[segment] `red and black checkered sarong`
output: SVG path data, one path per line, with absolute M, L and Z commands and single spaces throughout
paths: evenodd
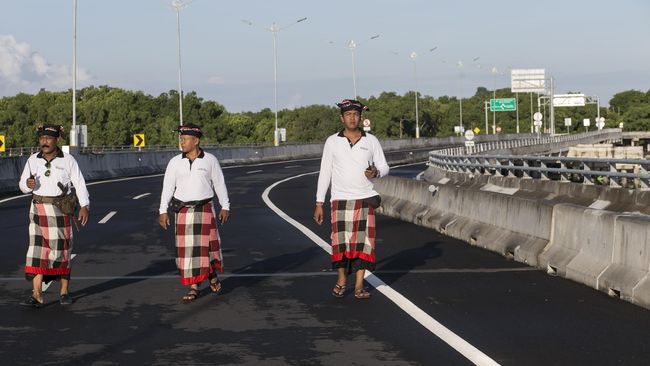
M 201 282 L 206 279 L 216 270 L 223 272 L 223 265 L 219 234 L 217 228 L 212 201 L 197 207 L 183 207 L 176 215 L 176 244 L 177 254 L 176 263 L 180 273 L 181 281 L 185 286 Z
M 331 259 L 333 263 L 341 261 L 345 259 L 350 260 L 359 259 L 366 262 L 371 265 L 375 262 L 375 218 L 374 209 L 361 199 L 356 200 L 336 200 L 331 202 L 332 246 L 332 252 Z M 364 268 L 371 269 L 370 265 Z
M 58 207 L 50 203 L 36 203 L 32 202 L 30 210 L 29 239 L 29 245 L 26 257 L 25 273 L 28 279 L 39 274 L 47 276 L 59 276 L 68 277 L 70 273 L 70 256 L 72 251 L 73 235 L 71 224 L 71 216 L 63 214 Z

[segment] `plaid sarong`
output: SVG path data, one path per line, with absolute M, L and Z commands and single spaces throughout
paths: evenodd
M 59 208 L 50 203 L 32 203 L 30 208 L 29 243 L 26 258 L 25 272 L 28 278 L 41 274 L 47 276 L 70 276 L 70 257 L 73 245 L 73 234 L 71 226 L 71 216 L 63 214 Z
M 176 265 L 179 270 L 182 284 L 189 285 L 201 282 L 217 269 L 223 272 L 223 266 L 219 235 L 217 227 L 212 201 L 198 207 L 183 207 L 176 215 L 176 246 L 177 252 Z
M 336 200 L 331 202 L 331 216 L 332 232 L 331 236 L 332 244 L 332 252 L 331 259 L 333 263 L 345 259 L 360 259 L 371 263 L 375 263 L 375 218 L 374 209 L 361 199 L 356 200 Z

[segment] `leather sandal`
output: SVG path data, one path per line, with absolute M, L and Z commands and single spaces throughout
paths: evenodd
M 193 288 L 189 288 L 191 289 L 182 297 L 182 301 L 185 303 L 188 303 L 193 301 L 197 299 L 200 293 L 198 289 Z
M 371 294 L 367 291 L 365 289 L 361 288 L 362 289 L 355 289 L 354 294 L 355 298 L 360 299 L 369 299 L 371 296 Z
M 44 305 L 44 303 L 39 302 L 35 297 L 31 296 L 30 297 L 26 299 L 22 302 L 19 304 L 22 306 L 38 308 L 42 308 Z
M 209 286 L 212 292 L 217 294 L 221 292 L 222 288 L 222 284 L 220 280 L 215 277 L 216 278 L 211 279 L 209 283 Z
M 60 297 L 60 301 L 59 301 L 61 305 L 71 305 L 73 302 L 72 298 L 68 295 L 70 294 L 61 294 Z
M 334 297 L 341 298 L 344 296 L 345 288 L 346 290 L 346 285 L 339 285 L 337 282 L 334 287 L 332 291 L 332 294 Z

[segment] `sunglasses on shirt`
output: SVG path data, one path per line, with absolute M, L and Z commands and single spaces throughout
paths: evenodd
M 51 176 L 50 175 L 51 162 L 50 164 L 50 162 L 46 162 L 45 166 L 47 169 L 45 173 L 43 174 L 47 177 Z

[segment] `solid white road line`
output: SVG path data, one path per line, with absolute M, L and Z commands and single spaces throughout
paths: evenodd
M 151 194 L 152 193 L 143 193 L 145 194 L 141 194 L 137 196 L 133 197 L 133 200 L 137 200 L 141 198 L 145 197 Z
M 262 172 L 264 170 L 252 170 L 254 171 L 250 171 L 246 172 L 246 174 L 250 174 Z
M 418 307 L 405 297 L 387 285 L 377 277 L 370 271 L 366 271 L 365 278 L 370 284 L 392 301 L 404 311 L 427 329 L 476 365 L 484 366 L 491 365 L 489 366 L 499 365 L 498 363 L 444 326 Z M 291 224 L 299 230 L 327 252 L 331 255 L 331 246 L 310 230 L 287 215 L 269 200 L 269 192 L 278 185 L 287 181 L 318 172 L 312 172 L 310 173 L 302 174 L 279 181 L 266 188 L 262 195 L 264 202 L 279 216 Z
M 41 287 L 43 292 L 45 292 L 50 286 L 54 281 L 51 281 L 47 283 L 42 283 L 42 285 Z M 70 263 L 76 256 L 76 254 L 71 254 L 70 259 Z
M 117 212 L 118 211 L 111 211 L 102 219 L 97 223 L 100 224 L 104 224 L 110 220 Z

